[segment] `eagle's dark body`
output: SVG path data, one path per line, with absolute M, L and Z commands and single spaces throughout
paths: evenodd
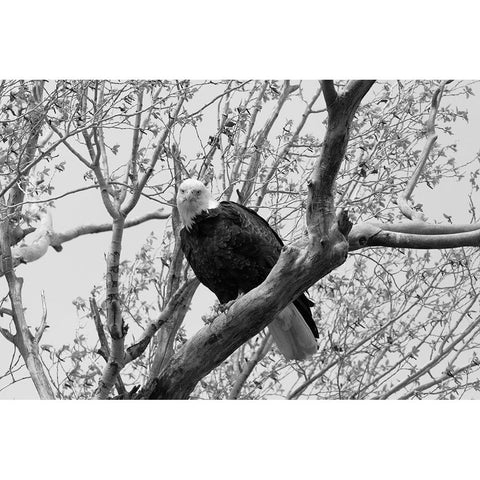
M 263 282 L 279 258 L 283 244 L 280 238 L 264 219 L 252 210 L 233 202 L 223 201 L 215 208 L 204 211 L 195 217 L 190 229 L 183 228 L 180 233 L 182 250 L 198 279 L 216 295 L 221 303 L 236 299 L 238 295 L 249 291 Z M 314 304 L 302 293 L 293 303 L 315 337 L 318 338 L 318 330 L 313 320 L 310 308 Z

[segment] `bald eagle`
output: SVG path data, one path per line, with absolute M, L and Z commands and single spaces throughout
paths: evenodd
M 183 226 L 180 233 L 181 247 L 189 263 L 200 282 L 212 291 L 222 304 L 232 300 L 256 287 L 263 282 L 279 258 L 283 244 L 280 238 L 264 219 L 251 209 L 231 201 L 216 202 L 201 181 L 187 178 L 180 186 L 177 195 L 177 207 Z M 289 360 L 303 360 L 315 353 L 317 348 L 318 331 L 311 314 L 312 303 L 303 293 L 277 315 L 269 325 L 270 332 L 281 353 Z

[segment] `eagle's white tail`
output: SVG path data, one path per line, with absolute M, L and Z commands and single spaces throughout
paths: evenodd
M 303 360 L 314 354 L 317 350 L 317 344 L 314 335 L 297 309 L 294 304 L 290 304 L 283 310 L 282 310 L 268 326 L 270 332 L 281 353 L 284 355 L 287 360 Z

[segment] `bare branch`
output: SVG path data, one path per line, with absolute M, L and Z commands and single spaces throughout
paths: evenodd
M 293 145 L 297 140 L 308 118 L 313 111 L 313 107 L 320 95 L 322 90 L 320 87 L 313 96 L 302 115 L 301 120 L 291 138 L 284 147 L 273 164 L 265 178 L 264 182 L 257 199 L 257 208 L 261 203 L 266 193 L 270 182 L 279 166 L 280 162 L 286 158 L 290 151 Z
M 467 370 L 471 369 L 475 366 L 479 365 L 473 362 L 469 362 L 469 363 L 452 371 L 448 371 L 444 373 L 441 377 L 435 379 L 430 382 L 427 382 L 415 388 L 411 391 L 399 397 L 399 400 L 404 400 L 416 396 L 420 393 L 442 383 L 443 382 L 452 378 L 460 375 Z
M 98 338 L 100 342 L 100 346 L 105 356 L 105 358 L 108 362 L 108 355 L 109 357 L 110 350 L 108 342 L 100 315 L 96 301 L 94 297 L 90 297 L 89 301 L 91 314 L 94 321 L 95 326 Z
M 100 313 L 96 301 L 94 297 L 90 297 L 89 301 L 90 305 L 91 314 L 94 320 L 95 325 L 97 333 L 100 343 L 100 348 L 98 352 L 104 359 L 108 364 L 110 353 L 110 349 L 103 325 L 101 320 Z M 116 380 L 116 386 L 117 390 L 120 395 L 125 394 L 126 390 L 124 383 L 119 373 L 118 372 Z
M 227 94 L 225 103 L 222 114 L 219 120 L 218 130 L 213 142 L 209 150 L 205 156 L 203 160 L 202 165 L 199 171 L 198 176 L 200 180 L 205 182 L 206 180 L 213 157 L 218 148 L 220 148 L 220 135 L 224 130 L 225 125 L 228 118 L 228 113 L 230 109 L 229 94 Z
M 414 189 L 417 184 L 420 177 L 424 170 L 430 153 L 437 139 L 437 135 L 435 133 L 435 121 L 438 110 L 445 86 L 450 81 L 443 81 L 434 93 L 432 97 L 429 119 L 426 124 L 427 128 L 426 132 L 427 136 L 426 142 L 420 156 L 419 161 L 411 177 L 407 183 L 403 192 L 397 197 L 398 205 L 402 213 L 411 220 L 425 221 L 426 219 L 422 213 L 414 211 L 408 204 L 408 202 Z
M 232 179 L 237 179 L 239 171 L 240 171 L 245 155 L 247 151 L 250 139 L 257 116 L 261 108 L 264 95 L 269 84 L 269 81 L 264 81 L 261 89 L 256 101 L 255 106 L 251 115 L 244 141 L 243 146 L 239 152 L 235 154 L 236 160 L 232 173 Z M 234 186 L 232 182 L 224 193 L 224 196 L 227 200 L 231 197 Z
M 70 144 L 65 137 L 55 125 L 51 122 L 49 123 L 50 127 L 55 134 L 61 139 L 63 138 L 63 143 L 67 148 L 69 150 L 86 166 L 90 169 L 91 167 L 92 169 L 92 164 L 77 150 Z
M 37 158 L 33 159 L 20 170 L 17 174 L 0 192 L 0 198 L 4 197 L 5 194 L 24 176 L 29 173 L 31 169 L 52 152 L 61 144 L 67 139 L 74 135 L 78 134 L 90 127 L 82 127 L 70 132 L 66 134 L 56 142 L 53 143 L 49 148 L 42 152 Z M 15 204 L 21 203 L 17 199 L 14 203 Z
M 450 353 L 461 342 L 475 329 L 480 325 L 480 317 L 477 317 L 474 322 L 471 323 L 446 349 L 442 351 L 412 375 L 409 376 L 404 380 L 398 383 L 392 388 L 384 394 L 378 397 L 384 399 L 389 398 L 390 396 L 399 391 L 420 378 L 427 373 Z M 468 306 L 464 310 L 463 315 L 466 315 L 477 301 L 480 294 L 477 293 L 472 299 Z
M 6 340 L 7 340 L 13 344 L 16 345 L 14 334 L 13 336 L 10 332 L 10 331 L 2 327 L 0 327 L 0 332 Z
M 379 225 L 364 223 L 353 227 L 349 236 L 350 251 L 356 250 L 360 248 L 379 246 L 397 248 L 431 249 L 452 248 L 471 246 L 480 246 L 480 227 L 478 226 L 471 231 L 465 231 L 458 233 L 420 234 L 422 233 L 403 233 L 396 231 L 383 230 Z
M 121 212 L 125 218 L 137 204 L 143 189 L 154 171 L 155 166 L 164 148 L 164 144 L 179 115 L 186 97 L 182 94 L 181 94 L 176 106 L 175 110 L 163 132 L 159 140 L 151 159 L 150 164 L 147 170 L 139 181 L 134 193 L 130 200 Z
M 273 344 L 273 340 L 270 334 L 268 332 L 262 340 L 259 346 L 252 357 L 246 363 L 243 369 L 237 378 L 229 394 L 228 399 L 237 399 L 239 395 L 242 388 L 250 375 L 258 364 L 265 356 L 268 352 Z
M 143 103 L 143 94 L 144 90 L 142 86 L 137 93 L 137 104 L 134 129 L 132 143 L 132 149 L 129 163 L 127 169 L 125 181 L 127 185 L 129 176 L 132 184 L 135 188 L 137 186 L 138 176 L 137 157 L 141 141 L 141 129 L 140 131 Z M 121 203 L 125 200 L 127 189 L 123 188 L 121 195 Z
M 99 233 L 107 232 L 112 230 L 112 222 L 108 223 L 88 225 L 83 225 L 75 227 L 62 233 L 54 232 L 51 238 L 50 245 L 55 248 L 61 247 L 62 244 L 81 236 Z M 131 220 L 125 222 L 125 228 L 129 228 L 143 223 L 150 220 L 155 220 L 166 219 L 170 217 L 171 213 L 165 213 L 162 208 L 158 210 L 142 215 L 135 219 Z
M 156 320 L 148 325 L 137 342 L 126 349 L 125 364 L 126 364 L 139 357 L 144 351 L 157 331 L 164 325 L 171 320 L 173 316 L 178 316 L 179 311 L 186 311 L 186 310 L 190 304 L 191 299 L 199 284 L 198 278 L 191 278 L 184 283 L 171 297 L 169 301 Z
M 124 227 L 124 218 L 114 219 L 109 251 L 107 257 L 106 290 L 107 322 L 107 326 L 111 339 L 111 345 L 109 358 L 98 387 L 97 398 L 102 399 L 106 399 L 116 380 L 118 374 L 124 364 L 125 352 L 124 346 L 125 338 L 128 328 L 123 319 L 119 291 L 119 280 L 122 239 Z
M 38 346 L 41 339 L 46 328 L 48 328 L 47 321 L 47 307 L 45 299 L 45 294 L 43 290 L 41 293 L 42 311 L 42 315 L 40 325 L 38 329 L 37 328 L 33 340 Z
M 241 89 L 246 85 L 251 82 L 251 80 L 247 80 L 239 85 L 238 86 L 226 89 L 225 91 L 215 97 L 209 102 L 199 109 L 193 113 L 189 114 L 187 118 L 190 118 L 197 115 L 221 98 L 237 90 Z
M 2 269 L 5 274 L 7 280 L 16 333 L 13 339 L 20 352 L 39 395 L 43 399 L 54 399 L 54 394 L 52 388 L 45 373 L 38 347 L 25 319 L 22 298 L 22 291 L 23 279 L 16 277 L 13 269 L 10 245 L 8 219 L 4 219 L 1 223 L 0 228 L 0 243 L 2 254 Z
M 258 133 L 253 146 L 254 152 L 251 157 L 248 170 L 245 176 L 244 184 L 241 192 L 241 196 L 246 202 L 251 197 L 258 171 L 260 167 L 260 161 L 262 153 L 262 149 L 264 144 L 284 105 L 290 94 L 298 89 L 298 85 L 290 86 L 290 81 L 286 80 L 284 83 L 282 92 L 272 113 L 262 129 Z
M 335 180 L 344 157 L 349 137 L 349 131 L 352 120 L 358 106 L 372 85 L 373 81 L 359 81 L 343 94 L 333 99 L 333 83 L 325 80 L 322 85 L 324 95 L 328 105 L 328 122 L 321 153 L 315 164 L 310 183 L 307 207 L 307 227 L 311 236 L 315 231 L 315 236 L 328 235 L 331 229 L 335 224 L 336 218 L 334 200 L 334 188 Z

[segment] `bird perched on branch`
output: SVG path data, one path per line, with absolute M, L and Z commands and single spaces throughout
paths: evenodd
M 280 238 L 267 222 L 254 211 L 234 202 L 227 201 L 217 202 L 200 180 L 187 179 L 180 185 L 177 195 L 177 205 L 180 217 L 184 226 L 180 233 L 182 250 L 198 279 L 218 297 L 221 304 L 226 303 L 251 290 L 262 283 L 279 258 L 283 244 Z M 312 303 L 303 293 L 279 313 L 269 325 L 270 332 L 281 353 L 289 360 L 303 360 L 315 353 L 317 348 L 318 331 L 311 314 Z

